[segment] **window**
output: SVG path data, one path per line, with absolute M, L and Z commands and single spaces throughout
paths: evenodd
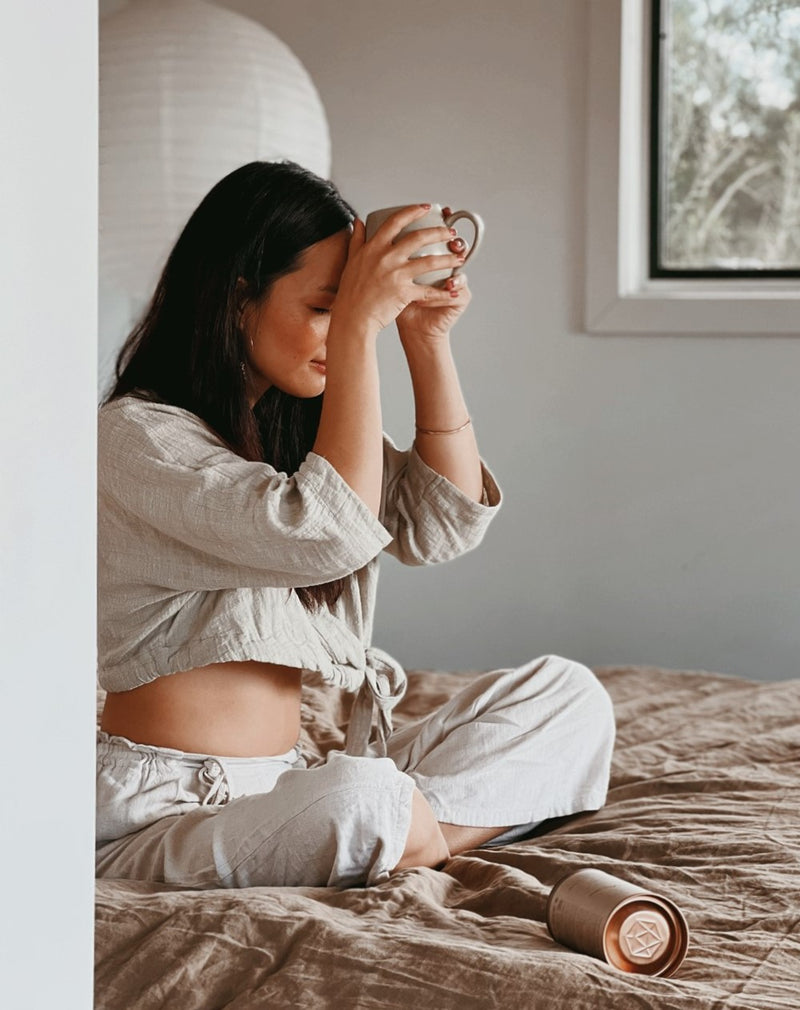
M 650 212 L 650 277 L 727 277 L 800 276 L 800 6 L 792 0 L 654 0 L 651 31 Z
M 686 170 L 696 156 L 696 144 L 685 157 L 683 177 L 671 189 L 663 165 L 664 151 L 682 150 L 668 115 L 678 114 L 668 89 L 678 71 L 663 60 L 675 38 L 677 14 L 697 5 L 710 18 L 726 7 L 758 4 L 764 17 L 779 18 L 780 48 L 765 26 L 752 28 L 759 41 L 750 64 L 761 75 L 723 97 L 733 109 L 741 91 L 759 94 L 759 82 L 771 77 L 771 85 L 761 84 L 762 101 L 748 106 L 752 133 L 760 115 L 783 130 L 781 143 L 792 143 L 794 116 L 800 108 L 800 29 L 793 17 L 799 5 L 776 0 L 595 0 L 590 5 L 590 60 L 588 68 L 586 330 L 595 333 L 800 335 L 800 267 L 795 229 L 786 227 L 787 208 L 798 195 L 798 186 L 785 175 L 800 168 L 791 155 L 785 164 L 759 169 L 758 147 L 736 144 L 737 157 L 726 166 L 717 161 L 702 235 L 696 220 L 686 226 L 678 223 L 680 195 L 687 193 Z M 724 48 L 734 43 L 698 24 L 695 31 L 704 46 L 720 47 L 720 72 L 747 79 L 749 71 L 741 54 L 736 62 Z M 650 164 L 655 121 L 663 128 L 657 133 L 660 163 Z M 666 241 L 671 220 L 677 234 L 684 227 L 684 244 Z M 726 121 L 732 134 L 745 132 L 732 114 Z M 765 52 L 775 52 L 769 72 L 764 72 Z M 698 83 L 691 100 L 700 102 L 705 95 Z M 688 46 L 680 43 L 675 54 L 684 60 Z M 795 87 L 795 97 L 787 102 L 785 90 Z M 661 50 L 653 60 L 654 36 Z M 738 16 L 736 32 L 744 29 Z M 652 89 L 654 76 L 660 88 Z

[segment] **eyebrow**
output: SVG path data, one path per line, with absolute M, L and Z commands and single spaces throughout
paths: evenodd
M 335 295 L 338 293 L 338 286 L 332 285 L 323 285 L 318 288 L 319 291 L 329 293 Z

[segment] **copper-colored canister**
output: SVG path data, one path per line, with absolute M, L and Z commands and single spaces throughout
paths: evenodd
M 548 898 L 546 912 L 547 926 L 553 938 L 558 942 L 605 961 L 621 971 L 657 976 L 673 975 L 686 955 L 688 943 L 688 927 L 682 912 L 671 901 L 596 869 L 580 869 L 557 881 Z

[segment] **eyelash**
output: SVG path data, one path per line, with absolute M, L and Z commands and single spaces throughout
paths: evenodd
M 318 314 L 328 314 L 331 310 L 327 308 L 317 307 L 312 307 L 312 311 Z

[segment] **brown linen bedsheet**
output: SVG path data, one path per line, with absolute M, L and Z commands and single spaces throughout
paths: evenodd
M 503 847 L 475 850 L 451 859 L 442 870 L 406 870 L 380 886 L 346 890 L 294 888 L 188 891 L 164 884 L 111 880 L 97 881 L 96 1010 L 255 1008 L 464 1010 L 491 1008 L 751 1010 L 793 1010 L 800 1007 L 800 680 L 761 683 L 701 672 L 682 672 L 639 666 L 596 670 L 615 702 L 618 730 L 609 800 L 603 810 L 548 823 L 536 837 Z M 560 875 L 581 867 L 596 867 L 673 899 L 685 913 L 691 931 L 688 956 L 674 977 L 666 979 L 627 975 L 554 942 L 543 923 L 547 893 Z M 305 693 L 305 745 L 323 751 L 342 744 L 350 697 L 327 688 Z M 413 673 L 395 722 L 416 718 L 445 701 L 470 674 Z

